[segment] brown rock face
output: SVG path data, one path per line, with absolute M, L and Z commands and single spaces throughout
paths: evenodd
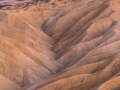
M 0 15 L 0 90 L 120 90 L 120 40 L 120 0 L 49 0 L 25 0 L 21 0 L 13 1 L 15 0 L 10 0 L 5 3 L 5 0 L 0 2 L 1 6 Z M 10 2 L 15 2 L 12 5 Z

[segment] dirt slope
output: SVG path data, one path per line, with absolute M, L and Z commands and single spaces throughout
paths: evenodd
M 9 6 L 1 7 L 0 14 L 0 79 L 3 83 L 0 83 L 0 90 L 120 90 L 120 44 L 120 11 L 120 0 L 57 0 L 43 1 L 39 0 L 36 4 L 34 1 L 12 1 L 16 4 L 7 3 L 10 5 Z M 0 1 L 1 4 L 5 1 Z

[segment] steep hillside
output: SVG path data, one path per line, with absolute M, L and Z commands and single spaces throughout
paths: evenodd
M 15 4 L 11 6 L 11 4 L 3 6 L 1 6 L 0 15 L 0 79 L 2 83 L 0 83 L 0 90 L 120 90 L 120 44 L 120 0 L 51 0 L 43 1 L 41 0 L 37 1 L 33 1 L 29 0 L 27 1 L 13 1 Z M 18 4 L 18 2 L 23 2 L 21 3 Z M 5 1 L 0 1 L 1 3 Z

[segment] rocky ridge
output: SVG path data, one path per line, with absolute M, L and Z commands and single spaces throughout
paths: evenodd
M 7 6 L 11 10 L 5 10 L 1 9 L 0 12 L 0 79 L 2 83 L 0 83 L 0 90 L 119 90 L 120 88 L 120 80 L 119 82 L 120 76 L 120 61 L 119 57 L 120 51 L 120 31 L 119 33 L 120 25 L 120 0 L 75 0 L 77 1 L 69 0 L 52 0 L 48 2 L 39 1 L 35 4 L 30 5 L 26 4 L 19 4 L 19 7 L 13 6 Z

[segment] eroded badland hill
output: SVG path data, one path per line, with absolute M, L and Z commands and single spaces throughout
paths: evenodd
M 0 13 L 0 90 L 120 90 L 120 0 L 45 0 L 38 0 L 16 0 L 18 1 L 10 0 L 1 0 Z

